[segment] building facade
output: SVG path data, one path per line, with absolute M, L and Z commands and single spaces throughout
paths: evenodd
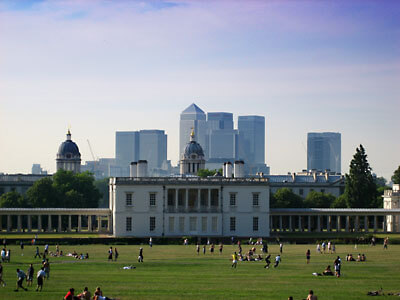
M 175 237 L 188 236 L 211 237 L 229 237 L 233 236 L 242 237 L 255 236 L 269 237 L 269 188 L 264 179 L 214 178 L 205 179 L 188 177 L 184 178 L 110 178 L 110 209 L 113 215 L 113 236 L 158 237 Z
M 391 190 L 386 190 L 384 191 L 383 200 L 384 203 L 383 208 L 389 210 L 400 209 L 400 185 L 398 184 L 394 184 Z M 387 217 L 386 215 L 387 230 L 390 232 L 395 232 L 400 230 L 400 217 L 395 215 L 388 215 Z
M 72 141 L 71 136 L 70 130 L 67 131 L 66 139 L 59 147 L 56 160 L 56 169 L 57 171 L 61 169 L 68 171 L 71 171 L 75 173 L 79 173 L 81 165 L 81 155 L 78 147 L 76 143 Z
M 310 132 L 307 136 L 307 170 L 316 170 L 321 171 L 328 170 L 339 173 L 341 172 L 341 134 L 332 132 L 323 132 L 319 133 L 315 132 Z

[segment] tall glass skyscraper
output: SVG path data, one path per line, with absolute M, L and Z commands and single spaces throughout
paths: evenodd
M 181 158 L 185 148 L 187 144 L 190 140 L 190 135 L 193 128 L 196 136 L 196 140 L 203 148 L 205 151 L 206 143 L 207 123 L 206 118 L 206 114 L 197 105 L 193 103 L 182 112 L 180 116 L 180 135 L 179 142 L 180 140 L 179 149 L 179 157 Z M 206 152 L 205 154 L 207 159 Z
M 253 115 L 247 116 L 238 116 L 238 125 L 239 137 L 238 150 L 239 158 L 245 161 L 246 164 L 265 164 L 265 117 Z
M 322 171 L 329 169 L 333 172 L 341 173 L 341 134 L 332 132 L 321 132 L 323 133 L 310 132 L 307 136 L 307 169 L 310 170 L 314 169 Z

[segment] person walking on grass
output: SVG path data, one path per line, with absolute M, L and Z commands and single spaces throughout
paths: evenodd
M 138 262 L 142 262 L 143 264 L 143 250 L 142 246 L 139 250 Z
M 281 241 L 279 246 L 280 248 L 280 254 L 282 254 L 283 250 L 283 244 Z
M 0 263 L 0 285 L 1 283 L 4 288 L 6 285 L 5 281 L 3 279 L 3 267 L 1 263 L 1 260 Z
M 199 255 L 200 249 L 200 247 L 198 243 L 196 245 L 196 249 L 197 255 Z
M 22 240 L 20 243 L 21 252 L 21 256 L 25 255 L 23 254 L 24 248 L 24 244 Z
M 111 246 L 108 251 L 108 261 L 112 261 L 113 259 L 113 250 Z
M 383 249 L 386 250 L 388 249 L 388 242 L 389 238 L 387 236 L 384 240 Z
M 266 265 L 265 264 L 264 268 L 269 269 L 269 267 L 271 263 L 270 259 L 271 257 L 270 253 L 265 259 Z
M 274 268 L 278 267 L 278 266 L 281 261 L 281 256 L 278 254 L 275 259 L 275 261 Z
M 34 258 L 38 257 L 41 258 L 41 256 L 39 252 L 39 247 L 36 247 L 36 250 Z
M 49 259 L 45 259 L 47 260 L 43 263 L 44 270 L 46 275 L 46 279 L 49 279 L 50 269 L 50 264 Z
M 32 286 L 33 279 L 34 273 L 34 269 L 32 264 L 31 263 L 27 271 L 27 287 Z
M 37 272 L 37 286 L 36 291 L 42 291 L 44 279 L 46 275 L 46 274 L 43 267 Z
M 306 261 L 308 265 L 310 261 L 310 254 L 311 256 L 310 250 L 309 248 L 306 252 Z
M 236 270 L 237 264 L 237 258 L 238 260 L 237 254 L 235 251 L 233 255 L 232 253 L 232 264 L 231 268 L 235 268 Z
M 222 254 L 223 250 L 223 243 L 221 243 L 219 247 L 219 253 Z
M 115 249 L 114 247 L 114 261 L 117 261 L 119 254 L 116 247 Z
M 19 290 L 19 288 L 21 288 L 26 291 L 29 289 L 23 287 L 22 285 L 24 280 L 26 277 L 25 273 L 21 270 L 20 269 L 16 269 L 17 275 L 17 288 L 13 291 L 18 292 Z
M 205 255 L 206 251 L 206 247 L 207 246 L 203 245 L 203 255 Z

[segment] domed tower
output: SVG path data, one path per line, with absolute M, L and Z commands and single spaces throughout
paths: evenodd
M 76 143 L 71 140 L 71 134 L 69 129 L 66 136 L 67 138 L 59 147 L 56 160 L 56 167 L 57 171 L 61 169 L 69 171 L 73 171 L 75 173 L 79 173 L 81 164 L 81 155 L 78 147 Z
M 182 158 L 180 162 L 180 171 L 181 175 L 196 175 L 199 170 L 205 168 L 205 164 L 204 153 L 202 148 L 200 144 L 195 141 L 195 134 L 193 129 L 190 137 L 190 141 L 187 145 L 182 155 Z

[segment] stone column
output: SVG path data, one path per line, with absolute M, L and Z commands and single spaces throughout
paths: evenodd
M 68 232 L 71 232 L 72 230 L 72 216 L 70 215 L 68 215 Z
M 48 231 L 51 232 L 52 230 L 52 224 L 51 215 L 48 215 Z
M 289 220 L 289 231 L 292 232 L 293 231 L 292 222 L 292 216 L 290 215 L 288 216 Z
M 111 231 L 112 225 L 112 216 L 111 214 L 108 216 L 107 229 L 110 234 L 112 230 Z
M 269 224 L 270 232 L 274 231 L 273 230 L 273 217 L 271 214 L 269 217 Z
M 368 227 L 369 224 L 368 223 L 368 216 L 364 216 L 364 231 L 367 232 L 368 232 L 369 225 Z
M 18 215 L 17 218 L 17 231 L 19 232 L 23 231 L 21 230 L 22 226 L 22 222 L 21 215 Z
M 92 216 L 89 215 L 88 218 L 88 232 L 92 232 Z
M 311 217 L 309 214 L 308 219 L 308 231 L 310 234 L 311 231 L 311 227 L 312 229 L 311 224 Z
M 337 232 L 340 232 L 341 230 L 341 219 L 340 215 L 338 216 L 337 217 L 337 225 L 336 223 L 337 227 Z
M 300 214 L 298 217 L 298 224 L 299 232 L 300 232 L 304 231 L 302 229 L 302 217 Z
M 197 204 L 198 212 L 200 212 L 201 201 L 200 197 L 201 199 L 201 191 L 202 190 L 198 189 L 198 193 L 197 198 L 198 203 Z
M 360 227 L 359 224 L 360 226 L 359 220 L 359 216 L 357 215 L 355 219 L 355 230 L 357 233 L 360 229 L 358 228 Z
M 61 215 L 58 215 L 58 232 L 60 233 L 62 230 L 62 219 Z
M 331 216 L 329 216 L 331 215 L 327 216 L 327 232 L 330 232 L 331 230 Z
M 28 232 L 31 232 L 32 228 L 32 217 L 33 216 L 29 215 L 28 214 L 27 219 Z
M 317 232 L 321 232 L 321 216 L 319 215 L 317 215 Z
M 185 189 L 185 208 L 186 212 L 188 211 L 189 203 L 189 189 Z
M 101 232 L 101 221 L 102 223 L 101 219 L 102 221 L 101 216 L 97 216 L 98 220 L 98 230 L 96 231 Z
M 208 204 L 207 202 L 208 206 L 208 209 L 212 208 L 211 207 L 211 189 L 208 189 Z
M 78 232 L 81 232 L 82 228 L 82 216 L 80 215 L 78 215 Z
M 283 224 L 282 215 L 279 215 L 279 228 L 281 233 L 282 231 L 283 227 L 282 229 L 283 225 L 282 227 Z
M 374 215 L 374 221 L 373 222 L 374 224 L 373 227 L 374 225 L 373 230 L 375 233 L 377 230 L 377 217 L 378 216 Z
M 349 232 L 350 230 L 350 216 L 346 216 L 346 226 L 345 224 L 346 228 L 346 232 Z
M 8 215 L 7 218 L 7 232 L 11 232 L 12 228 L 12 220 L 11 215 Z
M 42 216 L 40 215 L 38 215 L 38 232 L 41 232 L 42 228 Z

